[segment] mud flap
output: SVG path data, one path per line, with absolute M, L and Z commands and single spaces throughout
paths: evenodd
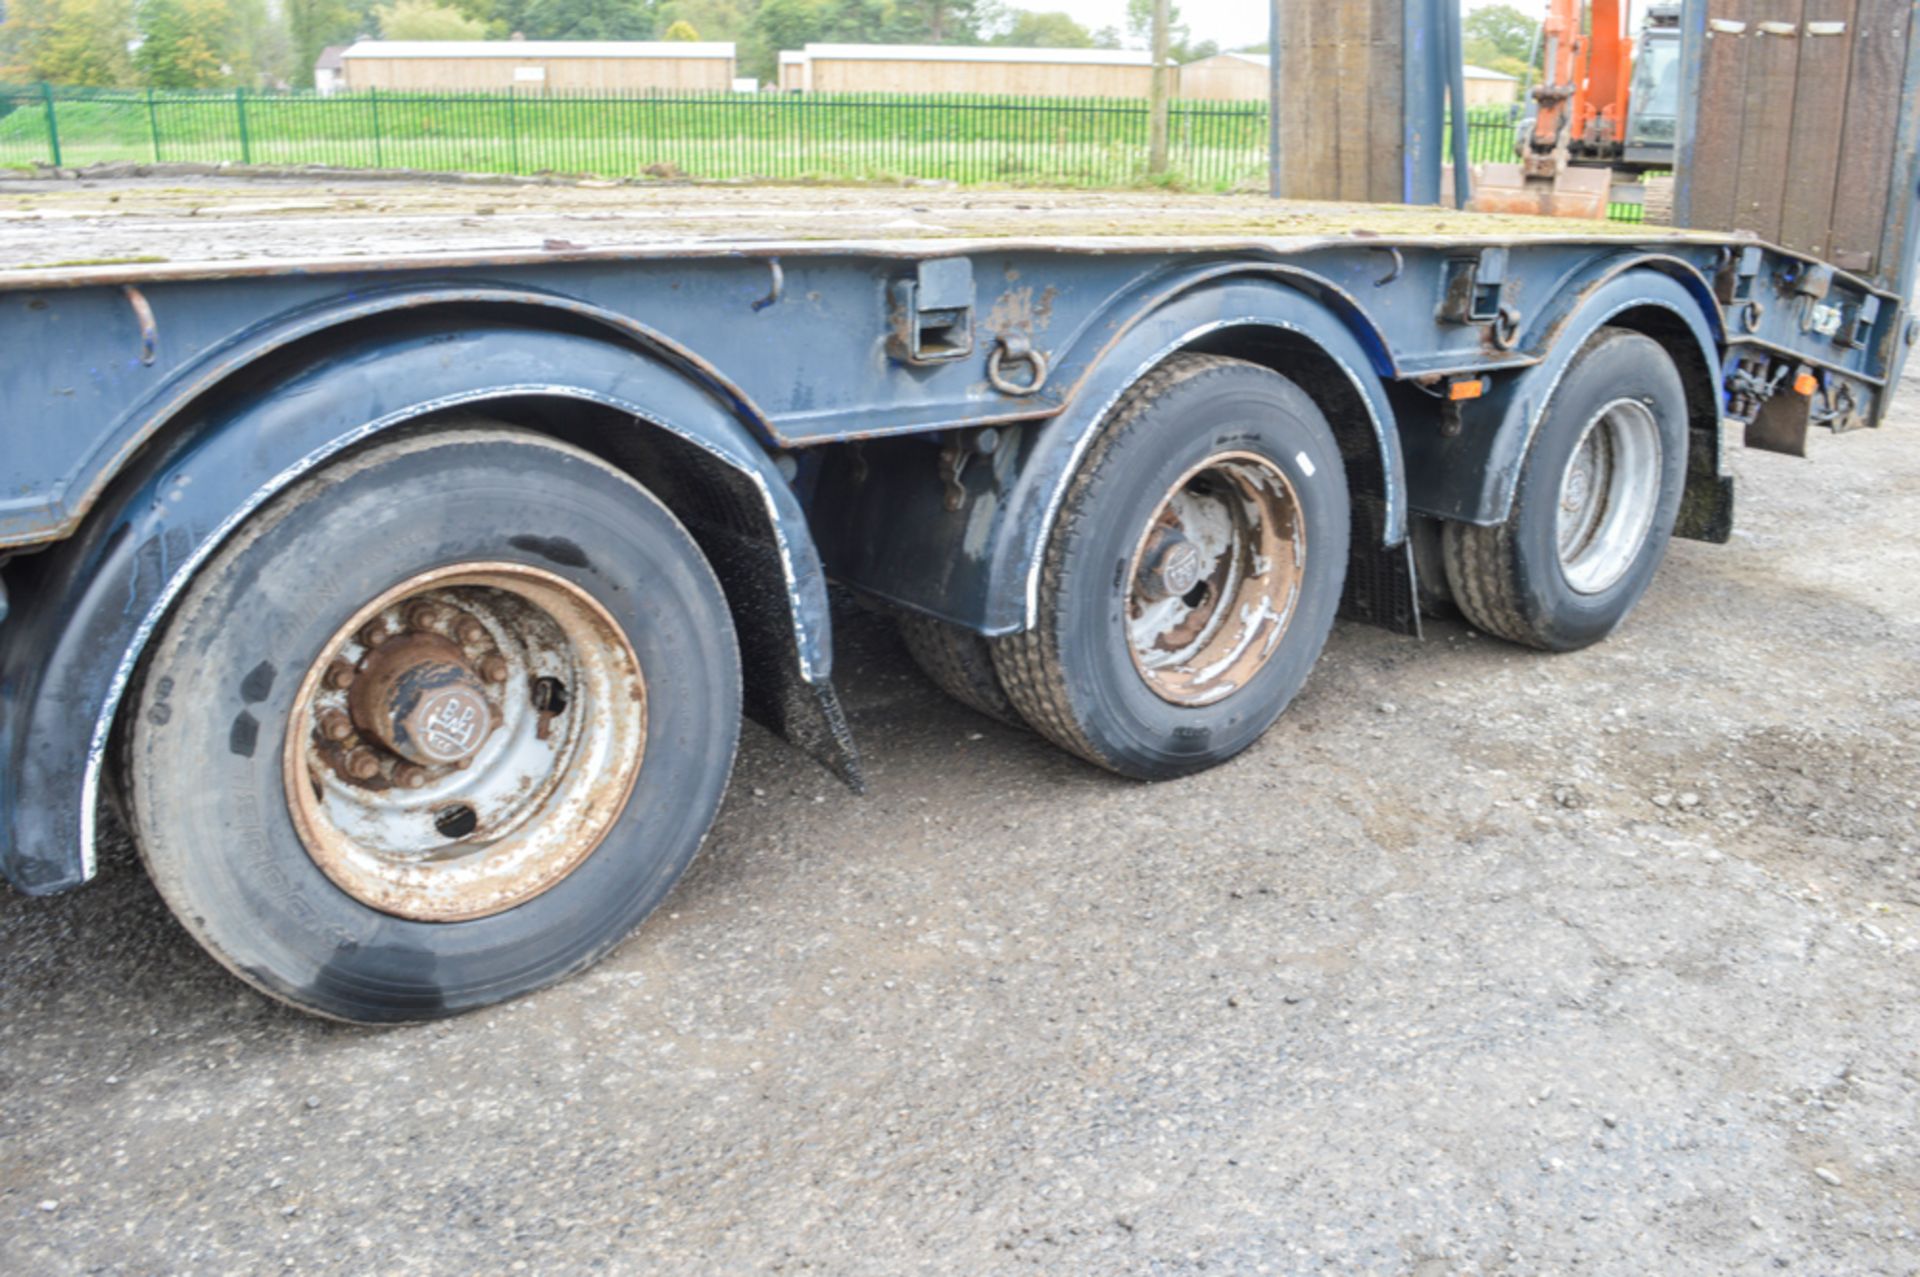
M 1421 625 L 1417 575 L 1411 536 L 1394 546 L 1381 545 L 1384 505 L 1377 499 L 1355 494 L 1352 498 L 1352 532 L 1347 573 L 1338 616 L 1342 619 L 1374 625 L 1394 633 L 1421 637 Z

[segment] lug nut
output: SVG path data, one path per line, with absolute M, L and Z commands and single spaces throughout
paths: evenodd
M 511 670 L 505 658 L 497 654 L 484 659 L 481 668 L 481 673 L 488 682 L 497 683 L 505 683 Z
M 476 620 L 469 618 L 461 622 L 458 627 L 458 636 L 463 643 L 470 644 L 476 644 L 486 640 L 487 632 L 484 626 Z
M 359 635 L 360 642 L 367 648 L 377 648 L 388 636 L 384 622 L 377 619 L 364 626 Z
M 350 718 L 344 713 L 338 710 L 330 710 L 323 713 L 320 718 L 321 732 L 326 739 L 336 742 L 343 742 L 353 735 L 354 729 Z
M 421 602 L 415 604 L 408 609 L 406 616 L 409 627 L 418 630 L 427 630 L 436 629 L 442 620 L 441 608 L 431 603 Z
M 357 673 L 353 666 L 343 661 L 334 661 L 330 666 L 326 675 L 326 684 L 336 690 L 344 690 L 351 686 Z
M 349 753 L 345 761 L 345 769 L 351 778 L 361 781 L 369 781 L 379 774 L 380 769 L 378 761 L 371 753 L 364 750 L 356 750 Z
M 400 787 L 411 790 L 418 789 L 425 785 L 428 779 L 428 774 L 425 769 L 412 765 L 404 765 L 396 770 L 394 780 Z

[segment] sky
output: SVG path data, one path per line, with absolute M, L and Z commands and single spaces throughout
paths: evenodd
M 1174 0 L 1195 39 L 1211 39 L 1227 50 L 1265 42 L 1268 31 L 1268 5 L 1261 0 Z M 1110 26 L 1124 30 L 1127 6 L 1126 0 L 1015 0 L 1011 7 L 1042 11 L 1055 10 L 1067 12 L 1090 30 Z M 1524 12 L 1545 11 L 1546 0 L 1504 0 Z M 1502 0 L 1464 0 L 1468 10 Z M 1289 3 L 1313 3 L 1317 0 L 1285 0 Z

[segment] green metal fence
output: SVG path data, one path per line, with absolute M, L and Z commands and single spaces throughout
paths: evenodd
M 0 86 L 0 164 L 193 161 L 275 165 L 314 164 L 516 174 L 685 175 L 704 178 L 898 177 L 1083 186 L 1119 186 L 1144 178 L 1149 128 L 1147 104 L 1140 100 L 1003 98 L 961 95 L 650 93 L 644 95 L 366 92 L 339 94 L 48 89 L 44 86 Z M 1259 102 L 1179 102 L 1171 110 L 1171 164 L 1180 183 L 1202 189 L 1224 189 L 1258 177 L 1265 165 L 1265 108 Z
M 523 175 L 540 173 L 717 178 L 928 178 L 962 182 L 1098 187 L 1124 186 L 1145 179 L 1149 125 L 1147 103 L 1132 99 L 1041 99 L 963 95 L 649 93 L 644 95 L 369 92 L 339 94 L 73 89 L 0 84 L 0 165 L 186 162 L 414 169 Z M 1171 109 L 1171 165 L 1175 179 L 1189 188 L 1219 190 L 1264 182 L 1267 136 L 1264 102 L 1176 102 Z M 1475 163 L 1512 159 L 1516 123 L 1508 106 L 1469 110 L 1469 155 Z M 1614 205 L 1616 220 L 1639 220 L 1639 205 Z

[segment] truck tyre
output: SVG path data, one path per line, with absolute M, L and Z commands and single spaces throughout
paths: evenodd
M 721 588 L 689 535 L 666 508 L 625 475 L 584 452 L 498 423 L 471 420 L 371 447 L 304 480 L 264 505 L 199 572 L 165 625 L 143 673 L 121 765 L 137 842 L 157 888 L 185 927 L 225 966 L 259 990 L 312 1013 L 358 1023 L 423 1021 L 484 1006 L 547 985 L 596 961 L 658 905 L 700 846 L 724 792 L 740 729 L 740 658 Z
M 1028 723 L 1061 747 L 1123 776 L 1158 780 L 1196 772 L 1232 757 L 1259 738 L 1300 689 L 1323 647 L 1339 603 L 1348 558 L 1349 506 L 1340 452 L 1325 418 L 1310 397 L 1289 379 L 1257 365 L 1217 356 L 1180 353 L 1141 380 L 1114 409 L 1069 487 L 1043 561 L 1035 627 L 993 643 L 994 662 L 1010 699 Z
M 1672 359 L 1658 343 L 1639 333 L 1607 327 L 1594 336 L 1568 367 L 1545 412 L 1523 462 L 1508 520 L 1491 528 L 1449 522 L 1444 531 L 1445 572 L 1455 601 L 1471 623 L 1488 633 L 1543 650 L 1566 651 L 1587 647 L 1612 633 L 1644 593 L 1666 549 L 1682 498 L 1687 464 L 1688 412 L 1684 387 Z
M 981 714 L 1021 729 L 1027 726 L 1005 692 L 993 662 L 990 641 L 979 634 L 921 614 L 904 614 L 897 619 L 898 630 L 911 657 L 931 681 L 951 698 Z

